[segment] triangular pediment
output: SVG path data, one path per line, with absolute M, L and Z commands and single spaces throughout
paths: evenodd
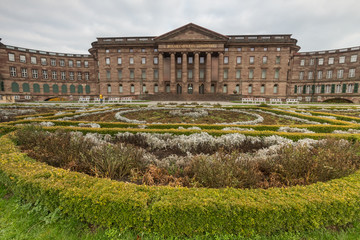
M 156 39 L 153 40 L 158 41 L 174 42 L 179 41 L 227 41 L 228 37 L 210 30 L 199 26 L 192 23 L 186 25 L 169 32 L 155 38 Z

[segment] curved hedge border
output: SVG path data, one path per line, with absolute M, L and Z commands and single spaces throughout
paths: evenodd
M 244 190 L 230 188 L 219 189 L 156 187 L 140 186 L 133 184 L 113 181 L 108 179 L 99 179 L 82 174 L 52 167 L 35 161 L 20 152 L 14 144 L 6 135 L 0 138 L 0 181 L 17 194 L 31 202 L 39 201 L 52 210 L 60 208 L 63 212 L 90 223 L 106 227 L 111 226 L 121 229 L 126 229 L 130 228 L 140 232 L 154 232 L 164 235 L 188 236 L 207 233 L 212 234 L 231 234 L 245 236 L 249 236 L 257 234 L 270 234 L 280 231 L 301 231 L 336 225 L 343 225 L 360 220 L 360 171 L 350 176 L 325 183 L 318 183 L 304 187 L 300 186 L 287 188 L 283 188 Z

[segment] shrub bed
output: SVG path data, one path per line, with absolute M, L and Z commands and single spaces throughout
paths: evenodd
M 323 227 L 344 225 L 360 220 L 360 189 L 359 172 L 352 175 L 325 183 L 317 183 L 306 187 L 274 188 L 263 190 L 240 190 L 231 188 L 219 189 L 156 187 L 139 186 L 134 184 L 94 178 L 86 175 L 55 168 L 32 160 L 22 154 L 8 138 L 3 136 L 0 140 L 0 181 L 14 192 L 28 201 L 33 202 L 38 201 L 52 210 L 59 208 L 64 212 L 81 220 L 104 227 L 112 226 L 121 229 L 133 229 L 139 232 L 155 232 L 165 236 L 189 236 L 201 234 L 230 234 L 244 236 L 250 236 L 258 234 L 270 234 L 280 231 L 302 231 Z

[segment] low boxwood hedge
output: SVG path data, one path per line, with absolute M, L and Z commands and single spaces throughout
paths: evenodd
M 56 168 L 34 161 L 19 151 L 15 145 L 6 135 L 0 139 L 0 182 L 5 185 L 16 194 L 30 202 L 38 201 L 52 210 L 59 208 L 65 213 L 92 224 L 107 227 L 116 227 L 120 229 L 132 229 L 139 232 L 152 232 L 167 236 L 189 236 L 201 234 L 229 234 L 245 236 L 251 236 L 257 234 L 270 234 L 280 231 L 300 231 L 332 226 L 341 226 L 360 220 L 360 171 L 349 176 L 324 183 L 321 182 L 307 186 L 299 186 L 287 188 L 258 189 L 244 190 L 230 188 L 222 189 L 189 188 L 177 187 L 158 187 L 141 186 L 129 183 L 112 181 L 108 179 L 99 179 L 83 174 Z

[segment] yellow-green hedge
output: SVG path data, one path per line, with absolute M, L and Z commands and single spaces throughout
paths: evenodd
M 212 234 L 232 234 L 246 236 L 257 234 L 269 234 L 280 231 L 297 231 L 314 229 L 328 226 L 343 225 L 360 220 L 360 172 L 341 179 L 337 179 L 326 183 L 318 183 L 304 187 L 300 186 L 287 188 L 283 188 L 244 190 L 230 188 L 222 189 L 155 187 L 141 186 L 133 184 L 113 181 L 108 179 L 98 179 L 83 174 L 55 168 L 42 163 L 36 162 L 20 152 L 7 137 L 0 137 L 0 182 L 6 185 L 15 193 L 29 201 L 39 201 L 50 209 L 60 208 L 64 212 L 80 219 L 96 225 L 117 227 L 121 229 L 133 229 L 139 232 L 154 232 L 164 235 L 188 236 L 207 233 Z

